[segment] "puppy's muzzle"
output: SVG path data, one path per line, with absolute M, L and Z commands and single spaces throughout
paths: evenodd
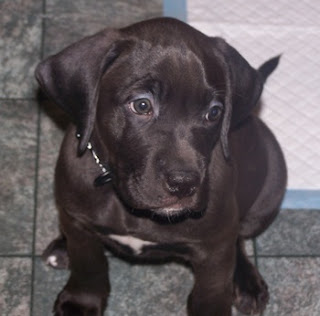
M 194 171 L 190 170 L 178 170 L 170 172 L 166 176 L 166 183 L 168 192 L 172 195 L 177 197 L 181 199 L 182 198 L 192 196 L 196 191 L 200 184 L 200 177 L 198 173 Z

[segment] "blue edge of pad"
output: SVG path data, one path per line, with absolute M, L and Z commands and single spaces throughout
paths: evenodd
M 320 190 L 312 190 L 292 189 L 288 189 L 286 192 L 282 205 L 282 208 L 291 209 L 316 209 L 320 210 Z
M 281 207 L 287 209 L 320 209 L 320 190 L 306 190 L 292 189 L 288 189 L 286 193 Z M 173 17 L 186 22 L 187 20 L 187 9 L 186 0 L 163 0 L 163 10 L 164 16 Z
M 163 15 L 169 17 L 173 17 L 185 22 L 187 21 L 187 9 L 186 0 L 163 0 Z

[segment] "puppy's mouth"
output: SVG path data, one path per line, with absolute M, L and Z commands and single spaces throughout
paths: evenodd
M 182 206 L 177 204 L 178 205 L 173 205 L 169 207 L 153 209 L 149 211 L 153 214 L 149 217 L 161 223 L 173 224 L 182 222 L 187 219 L 191 218 L 193 219 L 197 219 L 202 218 L 205 212 L 205 209 L 196 209 L 186 208 Z
M 196 204 L 191 198 L 185 198 L 180 200 L 176 200 L 170 203 L 165 203 L 162 205 L 153 206 L 149 207 L 145 205 L 141 207 L 131 207 L 125 209 L 135 216 L 148 218 L 161 224 L 172 224 L 179 223 L 189 218 L 197 219 L 202 217 L 205 212 L 205 206 Z
M 182 201 L 179 201 L 172 204 L 170 204 L 154 208 L 152 208 L 149 210 L 159 213 L 173 214 L 176 213 L 176 214 L 184 210 L 184 209 L 188 209 L 190 208 L 187 203 L 182 203 Z
M 150 209 L 150 211 L 158 216 L 167 218 L 170 222 L 170 219 L 177 219 L 181 218 L 194 217 L 194 218 L 202 216 L 204 208 L 199 206 L 200 205 L 195 205 L 191 198 L 186 198 L 177 201 L 173 203 L 159 207 L 153 208 Z
M 180 197 L 168 196 L 167 197 L 163 197 L 158 199 L 158 200 L 154 205 L 150 205 L 149 208 L 152 211 L 158 211 L 165 210 L 170 212 L 174 212 L 185 209 L 186 208 L 190 208 L 194 205 L 196 201 L 195 196 L 184 197 Z

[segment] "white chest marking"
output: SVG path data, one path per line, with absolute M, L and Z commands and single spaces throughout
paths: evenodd
M 123 245 L 129 246 L 134 252 L 137 255 L 141 254 L 142 251 L 144 246 L 152 245 L 156 245 L 156 243 L 148 241 L 142 240 L 138 238 L 127 235 L 120 235 L 110 234 L 109 237 L 110 238 L 113 240 L 114 240 Z

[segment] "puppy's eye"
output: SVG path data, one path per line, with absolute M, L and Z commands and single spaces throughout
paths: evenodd
M 220 103 L 215 103 L 209 110 L 207 113 L 205 117 L 207 121 L 212 122 L 218 119 L 221 115 L 223 109 L 223 105 Z
M 148 115 L 152 113 L 152 104 L 150 100 L 146 98 L 141 98 L 143 99 L 138 99 L 131 102 L 129 104 L 130 109 L 136 114 L 141 115 Z

